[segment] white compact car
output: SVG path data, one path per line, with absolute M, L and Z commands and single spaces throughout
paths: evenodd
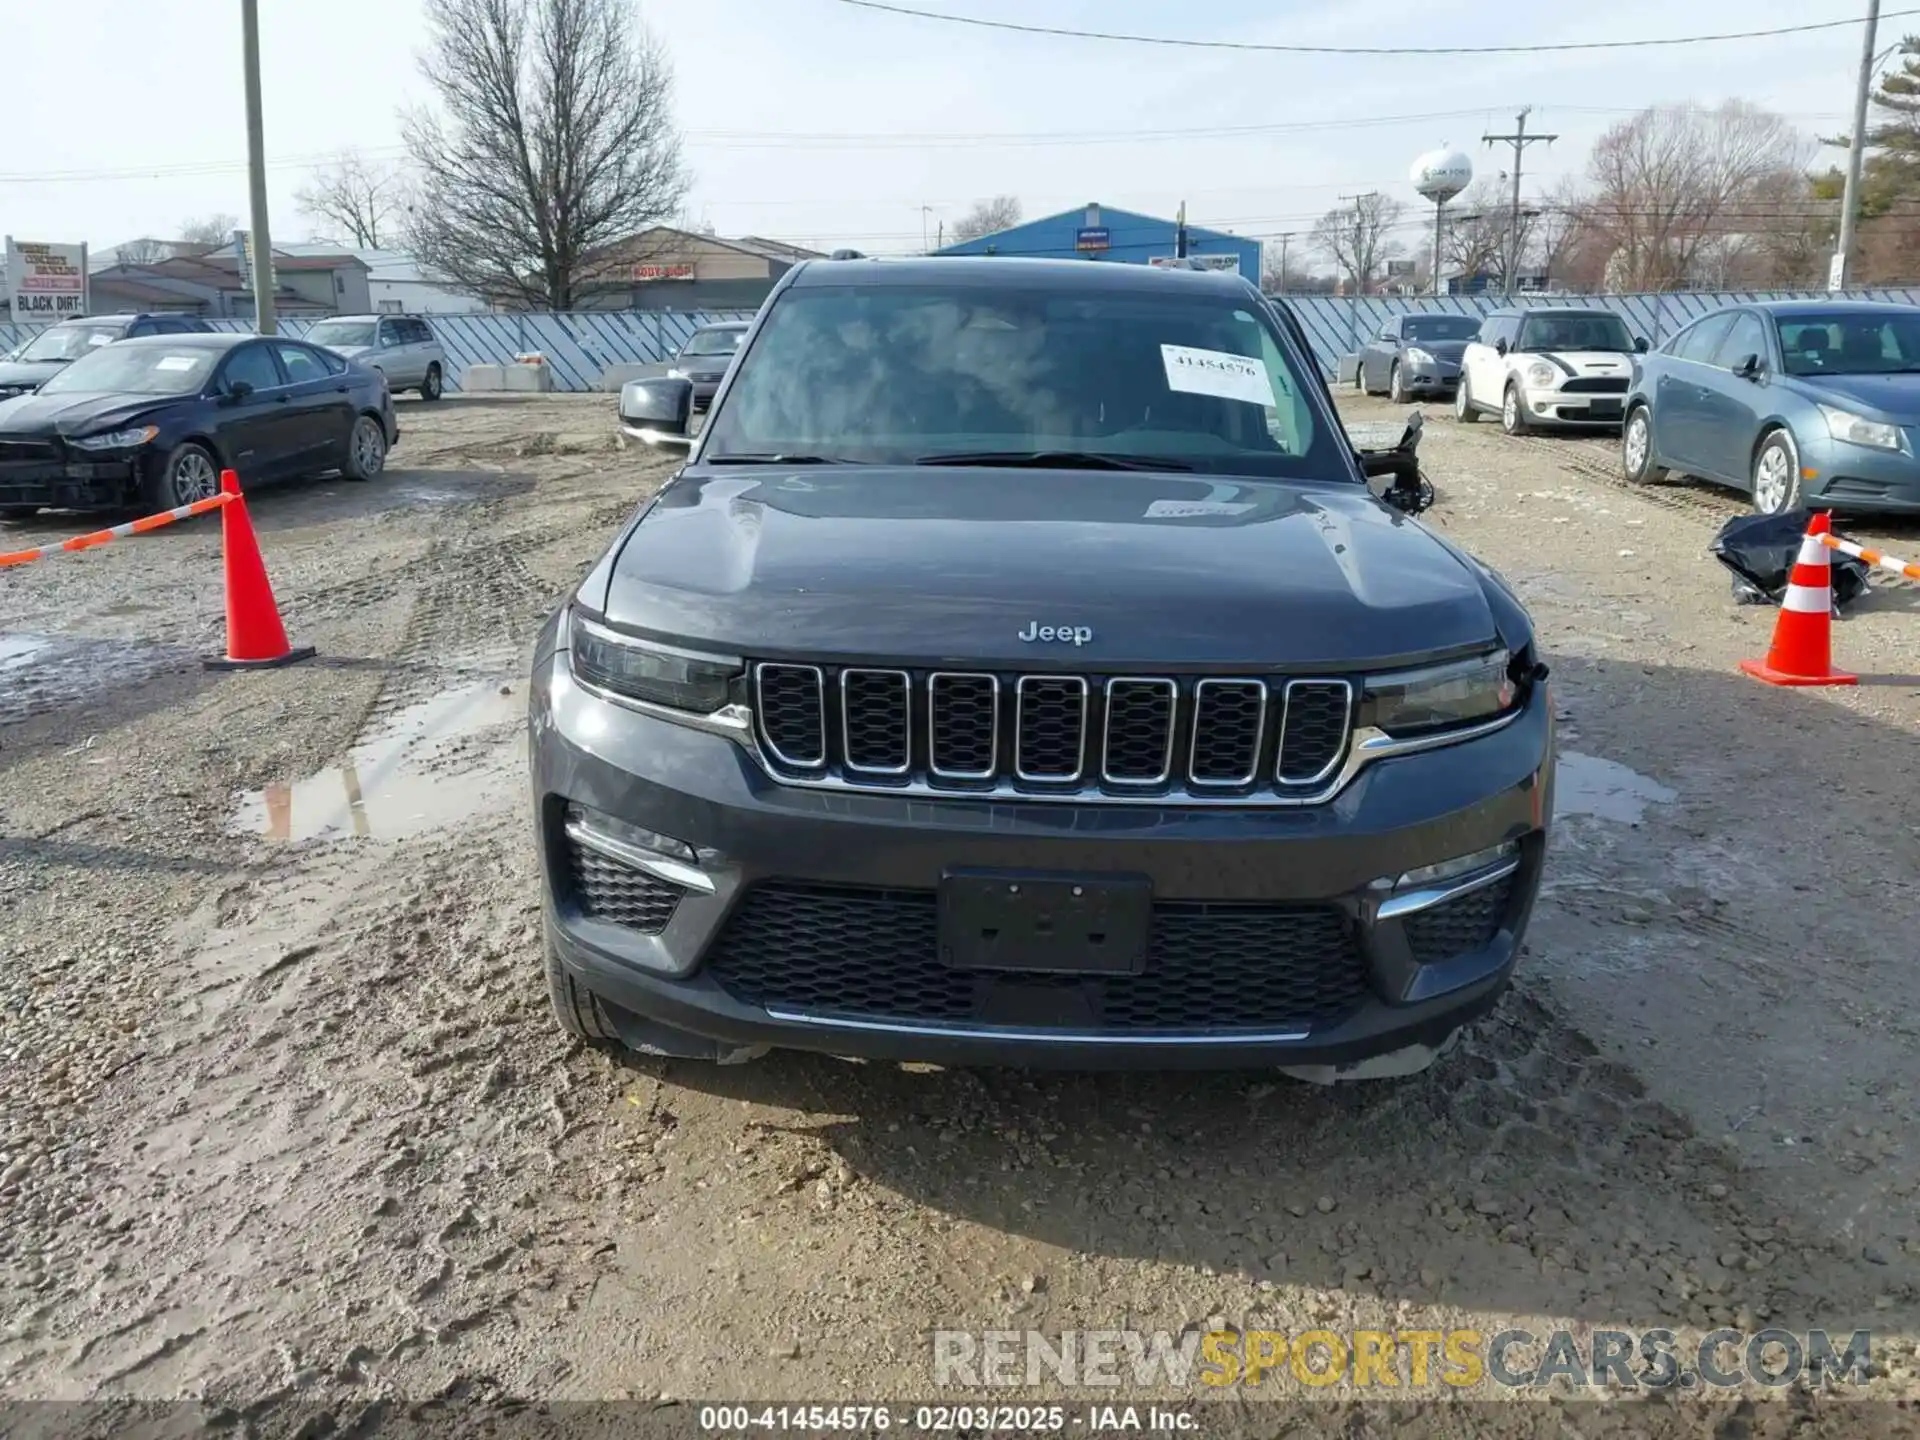
M 1621 316 L 1603 309 L 1541 309 L 1495 310 L 1484 317 L 1478 338 L 1466 347 L 1461 363 L 1461 378 L 1455 394 L 1455 416 L 1461 422 L 1473 422 L 1483 413 L 1499 414 L 1505 432 L 1519 435 L 1538 428 L 1616 428 L 1621 424 L 1623 399 L 1631 382 L 1634 354 L 1647 348 L 1645 339 L 1632 336 Z

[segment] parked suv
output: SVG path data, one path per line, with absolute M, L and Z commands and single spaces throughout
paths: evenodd
M 439 400 L 443 392 L 446 357 L 439 338 L 424 318 L 406 315 L 340 316 L 315 323 L 302 337 L 384 374 L 392 391 L 415 389 L 425 401 Z
M 1505 432 L 1518 435 L 1540 427 L 1618 427 L 1623 417 L 1622 403 L 1630 382 L 1634 353 L 1646 350 L 1646 340 L 1633 337 L 1620 316 L 1604 309 L 1564 309 L 1495 310 L 1484 317 L 1478 337 L 1466 346 L 1455 401 L 1456 419 L 1471 423 L 1487 410 L 1499 415 Z
M 665 1054 L 727 1060 L 767 1045 L 945 1063 L 1278 1067 L 1319 1080 L 1417 1070 L 1507 986 L 1537 888 L 1552 800 L 1552 712 L 1526 611 L 1492 571 L 1409 517 L 1431 497 L 1413 462 L 1417 423 L 1395 451 L 1355 453 L 1298 325 L 1237 275 L 1143 267 L 971 258 L 803 263 L 783 277 L 760 312 L 682 468 L 623 531 L 537 638 L 529 719 L 551 1003 L 569 1033 Z M 639 380 L 638 418 L 663 436 L 688 434 L 693 381 Z
M 104 344 L 138 336 L 209 332 L 213 327 L 195 316 L 141 313 L 68 319 L 46 327 L 0 360 L 0 400 L 31 391 L 75 360 Z

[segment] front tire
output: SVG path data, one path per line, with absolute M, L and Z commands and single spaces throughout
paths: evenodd
M 552 943 L 549 939 L 545 944 L 545 970 L 550 1003 L 556 1020 L 562 1030 L 574 1039 L 590 1045 L 599 1045 L 618 1041 L 618 1033 L 606 1009 L 598 997 L 575 982 L 565 967 Z
M 439 400 L 443 392 L 443 381 L 441 367 L 436 363 L 429 366 L 419 392 L 422 400 L 430 402 Z
M 357 418 L 349 439 L 347 460 L 341 471 L 348 480 L 365 482 L 376 478 L 384 468 L 387 451 L 386 435 L 381 423 L 372 416 L 363 414 Z
M 1510 436 L 1522 436 L 1528 434 L 1530 429 L 1523 402 L 1517 385 L 1510 382 L 1503 393 L 1501 421 L 1503 431 Z
M 1654 461 L 1650 411 L 1643 405 L 1637 405 L 1627 414 L 1622 433 L 1622 467 L 1624 477 L 1630 482 L 1640 484 L 1658 483 L 1668 478 L 1668 470 Z
M 1756 452 L 1750 477 L 1754 507 L 1758 513 L 1771 515 L 1780 514 L 1798 507 L 1801 496 L 1801 470 L 1797 445 L 1789 431 L 1777 428 L 1766 437 Z
M 1371 394 L 1366 383 L 1364 359 L 1356 365 L 1353 382 L 1353 389 L 1356 394 L 1362 396 L 1367 396 Z
M 1480 416 L 1471 395 L 1467 378 L 1463 371 L 1456 390 L 1454 412 L 1456 421 L 1465 424 L 1477 423 Z
M 0 521 L 16 521 L 30 519 L 36 515 L 40 507 L 36 506 L 7 506 L 0 508 Z
M 174 448 L 150 479 L 147 498 L 153 512 L 168 510 L 212 497 L 220 491 L 220 465 L 216 456 L 204 444 L 188 441 Z
M 1390 369 L 1389 382 L 1389 397 L 1394 404 L 1399 405 L 1409 403 L 1410 396 L 1406 389 L 1402 370 L 1397 360 Z

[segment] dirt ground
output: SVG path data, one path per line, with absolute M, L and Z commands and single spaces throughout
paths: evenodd
M 1705 1411 L 1598 1398 L 1478 1406 L 1429 1390 L 1387 1417 L 1356 1408 L 1357 1392 L 1277 1385 L 1215 1401 L 1208 1424 L 1268 1433 L 1849 1435 L 1898 1430 L 1918 1397 L 1920 898 L 1920 588 L 1884 584 L 1837 627 L 1837 658 L 1864 676 L 1858 690 L 1771 691 L 1736 673 L 1738 658 L 1765 653 L 1772 612 L 1736 606 L 1705 544 L 1739 498 L 1678 484 L 1635 492 L 1617 483 L 1612 441 L 1508 438 L 1433 414 L 1423 450 L 1440 499 L 1426 521 L 1508 575 L 1538 620 L 1563 722 L 1559 830 L 1522 977 L 1507 1002 L 1418 1080 L 1324 1091 L 1258 1074 L 1089 1076 L 861 1065 L 788 1053 L 724 1070 L 611 1055 L 567 1044 L 547 1014 L 524 789 L 524 667 L 535 626 L 667 470 L 616 442 L 606 396 L 402 403 L 402 441 L 379 483 L 322 482 L 254 497 L 262 547 L 292 635 L 321 658 L 283 671 L 221 675 L 199 665 L 223 640 L 217 523 L 200 522 L 0 574 L 0 1398 L 174 1401 L 196 1418 L 258 1434 L 395 1433 L 469 1401 L 635 1400 L 634 1416 L 689 1416 L 695 1399 L 935 1400 L 932 1330 L 1576 1328 L 1873 1331 L 1874 1378 L 1842 1395 L 1748 1390 Z M 83 529 L 72 516 L 0 526 L 0 549 Z M 114 1411 L 44 1411 L 56 1428 L 110 1424 Z M 1920 528 L 1867 529 L 1912 556 Z M 1352 401 L 1354 419 L 1397 424 L 1384 402 Z

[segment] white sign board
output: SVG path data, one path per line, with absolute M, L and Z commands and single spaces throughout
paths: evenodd
M 1836 253 L 1831 257 L 1828 275 L 1827 288 L 1829 292 L 1839 292 L 1844 286 L 1845 256 L 1841 253 Z
M 1161 348 L 1168 387 L 1173 391 L 1231 399 L 1273 408 L 1275 400 L 1268 374 L 1261 360 L 1232 353 L 1162 343 Z
M 88 308 L 87 248 L 85 244 L 52 244 L 6 239 L 6 283 L 12 321 L 58 321 L 86 315 Z

